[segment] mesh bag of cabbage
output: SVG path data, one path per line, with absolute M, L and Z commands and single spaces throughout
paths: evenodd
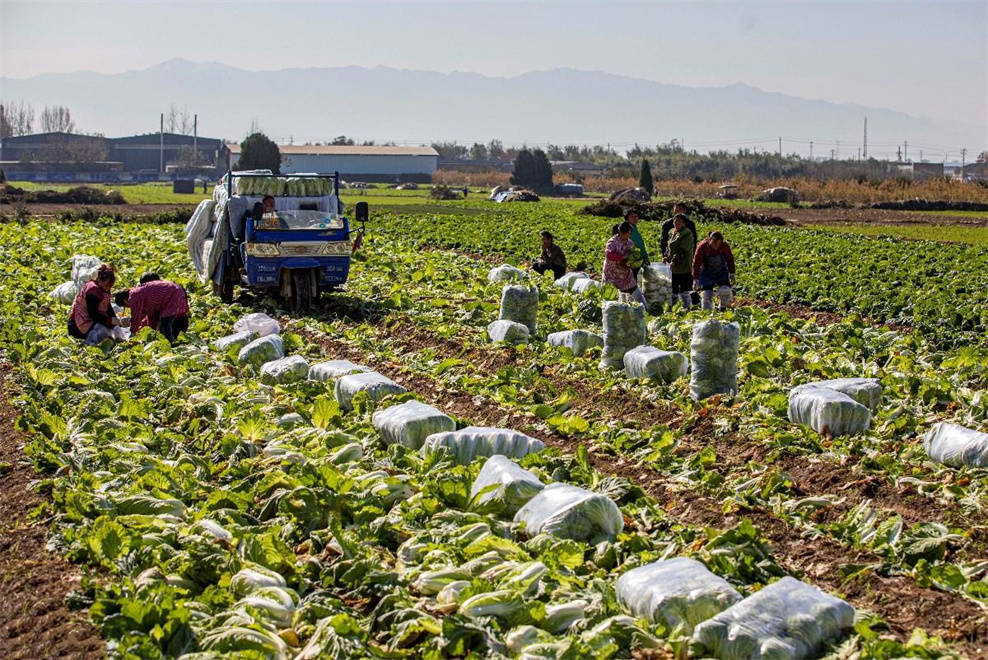
M 307 379 L 324 382 L 333 381 L 340 377 L 351 373 L 362 372 L 367 372 L 371 370 L 364 366 L 356 364 L 348 360 L 329 360 L 311 365 L 307 375 Z
M 692 371 L 690 387 L 692 397 L 696 400 L 701 400 L 716 394 L 735 394 L 737 390 L 738 359 L 740 340 L 740 326 L 736 323 L 728 323 L 713 319 L 694 324 L 692 336 L 690 362 Z
M 588 275 L 582 272 L 570 272 L 565 274 L 561 277 L 555 280 L 555 286 L 566 290 L 570 290 L 576 281 L 582 279 L 588 279 Z
M 798 386 L 791 391 L 792 393 L 817 388 L 824 388 L 836 391 L 848 396 L 860 404 L 874 411 L 881 404 L 882 387 L 878 379 L 872 378 L 839 378 L 837 379 L 811 382 Z
M 543 443 L 522 433 L 508 429 L 470 426 L 456 431 L 432 434 L 425 439 L 420 451 L 424 455 L 444 448 L 448 450 L 457 464 L 466 465 L 470 463 L 477 457 L 487 457 L 500 454 L 510 458 L 520 458 L 530 453 L 540 452 L 545 448 Z
M 672 559 L 653 562 L 626 572 L 618 579 L 615 587 L 618 600 L 634 615 L 665 626 L 670 629 L 682 625 L 685 633 L 690 634 L 695 626 L 721 612 L 743 597 L 725 580 L 711 572 L 701 563 L 688 557 L 677 557 Z
M 277 384 L 294 382 L 305 379 L 309 368 L 307 360 L 299 355 L 293 355 L 267 362 L 261 366 L 260 373 L 262 381 L 271 384 Z
M 603 348 L 600 369 L 620 369 L 624 367 L 623 359 L 626 351 L 646 343 L 646 333 L 645 310 L 643 306 L 612 301 L 606 301 L 603 306 Z
M 652 314 L 661 314 L 664 309 L 672 304 L 672 275 L 670 265 L 665 263 L 651 263 L 642 270 L 642 289 L 648 311 Z
M 820 434 L 828 433 L 834 436 L 858 434 L 865 431 L 870 427 L 871 415 L 870 410 L 847 395 L 832 389 L 821 387 L 812 388 L 795 388 L 789 394 L 788 418 L 793 422 L 807 425 Z
M 515 280 L 521 280 L 526 278 L 526 272 L 516 267 L 506 264 L 504 264 L 491 269 L 488 274 L 488 281 L 492 283 Z
M 245 345 L 238 353 L 238 363 L 243 364 L 250 364 L 255 367 L 259 367 L 265 363 L 284 357 L 284 349 L 282 340 L 279 335 L 275 334 L 258 338 Z
M 252 341 L 257 338 L 256 332 L 249 330 L 221 337 L 214 340 L 211 344 L 213 348 L 221 352 L 225 352 L 234 347 L 238 351 Z
M 623 530 L 623 518 L 616 504 L 606 496 L 572 485 L 556 482 L 545 487 L 516 513 L 513 521 L 525 524 L 525 535 L 532 537 L 544 533 L 561 538 L 594 543 L 612 539 Z
M 525 325 L 528 329 L 531 336 L 535 336 L 536 332 L 539 297 L 539 291 L 537 287 L 530 287 L 519 285 L 507 285 L 503 287 L 500 307 L 499 320 L 508 320 Z
M 538 493 L 544 486 L 535 474 L 519 466 L 513 461 L 502 455 L 494 455 L 488 458 L 474 482 L 471 489 L 471 508 L 506 515 L 514 515 L 516 511 Z
M 932 427 L 924 439 L 924 447 L 929 457 L 936 462 L 953 467 L 961 467 L 965 466 L 982 467 L 988 465 L 988 433 L 981 432 L 948 422 L 939 422 Z
M 277 320 L 263 313 L 252 313 L 244 316 L 235 322 L 233 328 L 234 332 L 239 332 L 251 330 L 257 333 L 258 337 L 262 337 L 273 334 L 279 334 L 280 328 Z
M 495 342 L 504 341 L 513 344 L 528 343 L 530 335 L 527 325 L 507 320 L 498 320 L 489 324 L 487 328 L 487 333 L 490 339 Z
M 391 394 L 400 394 L 408 391 L 380 373 L 372 372 L 354 373 L 341 377 L 336 381 L 334 393 L 337 402 L 343 411 L 349 411 L 353 409 L 353 399 L 357 393 L 362 391 L 367 392 L 372 401 L 378 401 Z
M 592 289 L 599 288 L 603 286 L 600 281 L 589 278 L 582 278 L 574 280 L 570 286 L 570 290 L 575 293 L 583 294 Z
M 686 375 L 688 368 L 687 358 L 681 353 L 674 351 L 663 351 L 653 346 L 643 345 L 631 349 L 626 352 L 623 359 L 626 375 L 630 378 L 655 378 L 666 383 L 672 382 Z
M 50 294 L 52 298 L 64 304 L 69 304 L 73 303 L 80 287 L 78 283 L 72 280 L 69 280 L 56 287 Z
M 71 260 L 72 265 L 71 270 L 71 280 L 75 282 L 80 288 L 95 276 L 101 264 L 100 258 L 86 255 L 74 255 Z
M 846 602 L 792 577 L 785 577 L 696 626 L 692 639 L 695 654 L 702 657 L 735 658 L 803 658 L 817 652 L 825 642 L 838 639 L 853 626 L 855 613 L 854 608 Z
M 575 356 L 581 356 L 593 346 L 603 346 L 603 339 L 600 335 L 581 329 L 575 330 L 561 331 L 549 334 L 547 337 L 547 341 L 550 345 L 569 348 Z
M 412 400 L 407 402 L 376 411 L 372 417 L 372 423 L 386 444 L 399 444 L 412 449 L 419 449 L 428 435 L 455 430 L 456 425 L 453 419 L 434 407 L 416 400 Z

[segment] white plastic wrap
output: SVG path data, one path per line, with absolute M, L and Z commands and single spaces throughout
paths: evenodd
M 649 313 L 656 314 L 661 313 L 672 304 L 672 276 L 671 267 L 668 263 L 654 262 L 642 268 L 642 290 L 646 301 L 646 305 Z
M 624 368 L 623 359 L 625 354 L 628 350 L 646 343 L 646 332 L 645 309 L 639 305 L 610 301 L 603 303 L 603 348 L 600 368 L 620 369 Z
M 498 320 L 489 324 L 487 328 L 487 333 L 492 342 L 504 341 L 513 344 L 528 343 L 530 336 L 528 328 L 523 324 L 507 320 Z
M 834 436 L 858 434 L 865 431 L 870 427 L 871 415 L 870 410 L 847 395 L 828 388 L 817 388 L 801 389 L 797 388 L 790 392 L 788 414 L 789 420 L 795 423 L 804 424 L 821 434 L 829 433 Z
M 688 557 L 677 557 L 672 559 L 653 562 L 626 572 L 617 581 L 615 587 L 618 600 L 632 614 L 656 624 L 661 624 L 670 629 L 682 625 L 685 633 L 690 634 L 695 626 L 719 613 L 743 598 L 726 580 L 711 572 L 701 563 Z
M 878 379 L 870 378 L 840 378 L 829 380 L 813 382 L 798 386 L 793 391 L 817 388 L 827 388 L 844 394 L 873 411 L 881 404 L 882 387 Z
M 578 279 L 573 282 L 570 287 L 570 291 L 577 293 L 584 293 L 591 289 L 603 287 L 600 281 L 589 278 L 585 278 L 583 279 Z
M 76 283 L 79 288 L 94 278 L 101 264 L 100 258 L 87 255 L 74 255 L 71 260 L 72 263 L 70 279 Z
M 213 211 L 212 232 L 211 238 L 203 242 L 202 258 L 203 270 L 200 274 L 200 280 L 204 283 L 209 282 L 229 242 L 229 224 L 227 220 L 227 209 L 228 201 L 224 199 L 216 204 Z
M 504 264 L 491 269 L 488 274 L 488 280 L 490 283 L 526 279 L 526 272 L 508 264 Z
M 929 457 L 936 462 L 955 467 L 971 466 L 976 467 L 983 467 L 988 465 L 988 433 L 981 432 L 948 422 L 938 422 L 928 432 L 924 441 L 924 447 Z
M 79 284 L 72 279 L 61 284 L 51 292 L 50 296 L 62 304 L 72 304 L 80 288 Z
M 340 377 L 335 383 L 335 397 L 340 407 L 344 411 L 352 410 L 354 396 L 361 391 L 367 392 L 371 400 L 378 401 L 391 394 L 401 394 L 407 390 L 388 378 L 376 372 L 371 372 L 354 373 Z
M 664 351 L 649 345 L 642 345 L 634 348 L 626 352 L 623 359 L 626 374 L 630 378 L 655 378 L 666 383 L 672 382 L 686 375 L 688 368 L 688 362 L 684 354 L 674 351 Z
M 515 522 L 524 523 L 526 536 L 533 537 L 543 532 L 558 537 L 595 543 L 604 540 L 613 539 L 623 528 L 622 514 L 615 503 L 606 496 L 575 486 L 558 482 L 548 485 L 520 509 L 513 518 Z
M 572 351 L 575 356 L 581 356 L 590 348 L 594 346 L 603 346 L 603 339 L 600 335 L 581 329 L 562 331 L 549 334 L 547 338 L 548 343 L 553 346 L 567 347 Z
M 309 369 L 309 365 L 306 359 L 299 355 L 293 355 L 267 362 L 262 365 L 260 371 L 262 380 L 269 383 L 290 383 L 305 379 Z
M 236 333 L 215 339 L 212 343 L 213 348 L 224 353 L 234 346 L 238 351 L 255 339 L 257 338 L 257 333 L 253 331 L 250 330 Z
M 728 323 L 713 319 L 694 324 L 691 343 L 690 365 L 692 370 L 690 387 L 692 397 L 696 400 L 701 400 L 716 394 L 737 394 L 737 384 L 738 358 L 740 342 L 740 326 L 736 323 Z
M 399 444 L 412 449 L 420 449 L 427 436 L 436 433 L 454 431 L 457 425 L 453 419 L 434 407 L 416 400 L 412 400 L 407 402 L 376 411 L 372 417 L 372 423 L 386 444 Z
M 251 330 L 257 333 L 258 337 L 264 337 L 268 335 L 276 334 L 280 334 L 280 327 L 277 320 L 263 313 L 248 314 L 236 321 L 233 328 L 235 332 L 241 332 Z
M 353 373 L 367 372 L 371 370 L 364 366 L 356 364 L 348 360 L 331 360 L 318 363 L 311 365 L 307 376 L 308 380 L 311 380 L 323 382 L 334 381 L 340 377 Z
M 695 627 L 692 640 L 700 648 L 695 655 L 704 657 L 770 659 L 799 659 L 817 653 L 825 642 L 838 639 L 853 626 L 855 613 L 854 608 L 844 601 L 791 577 L 784 577 Z
M 279 335 L 268 335 L 257 339 L 245 345 L 240 351 L 238 355 L 238 362 L 241 364 L 250 364 L 257 368 L 265 363 L 284 357 L 284 349 L 282 340 Z
M 539 298 L 539 288 L 519 285 L 505 285 L 502 291 L 499 320 L 508 320 L 525 325 L 528 329 L 530 336 L 535 336 L 537 328 L 537 318 Z
M 456 431 L 432 434 L 425 439 L 420 451 L 424 456 L 443 447 L 448 450 L 457 464 L 466 465 L 470 463 L 477 457 L 488 457 L 498 454 L 517 459 L 529 454 L 542 451 L 544 446 L 543 442 L 516 431 L 501 428 L 471 426 Z
M 565 274 L 561 277 L 555 280 L 555 286 L 566 290 L 570 290 L 577 280 L 588 279 L 588 274 L 581 272 L 570 272 Z
M 521 467 L 505 456 L 497 454 L 487 459 L 473 484 L 471 491 L 472 507 L 511 516 L 541 490 L 544 486 L 535 474 Z
M 213 218 L 215 203 L 211 198 L 200 202 L 190 219 L 185 228 L 187 247 L 197 272 L 202 276 L 204 269 L 202 245 L 210 235 Z

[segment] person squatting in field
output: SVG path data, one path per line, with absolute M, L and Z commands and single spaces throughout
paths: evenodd
M 688 218 L 682 214 L 678 214 L 672 218 L 673 229 L 668 238 L 667 245 L 664 255 L 665 261 L 670 264 L 672 276 L 672 287 L 673 303 L 677 298 L 681 301 L 683 308 L 687 310 L 692 307 L 692 267 L 695 250 L 695 237 L 694 232 L 690 230 L 687 224 Z
M 719 299 L 719 307 L 722 311 L 728 307 L 733 296 L 732 288 L 735 280 L 735 261 L 730 247 L 719 231 L 712 231 L 700 243 L 696 250 L 692 263 L 692 274 L 694 281 L 694 289 L 701 292 L 701 309 L 712 310 L 714 306 L 713 298 L 715 288 Z
M 540 232 L 542 249 L 540 258 L 533 262 L 532 267 L 535 272 L 542 274 L 549 270 L 553 272 L 555 278 L 558 279 L 565 274 L 567 265 L 566 258 L 561 248 L 555 244 L 553 235 L 549 231 L 545 231 Z
M 68 332 L 71 337 L 82 339 L 87 346 L 97 344 L 111 336 L 112 328 L 120 326 L 120 320 L 117 318 L 111 302 L 110 292 L 116 279 L 115 272 L 112 266 L 105 264 L 99 267 L 95 279 L 89 281 L 77 292 L 68 321 Z
M 144 327 L 148 326 L 164 335 L 173 344 L 179 333 L 187 331 L 189 326 L 188 315 L 189 311 L 187 295 L 183 287 L 173 282 L 158 279 L 145 282 L 134 288 L 121 290 L 115 294 L 115 301 L 118 306 L 131 308 L 131 334 L 135 334 Z
M 626 220 L 614 228 L 614 234 L 606 244 L 603 271 L 603 280 L 605 284 L 611 284 L 624 294 L 636 300 L 644 306 L 646 302 L 643 293 L 637 285 L 637 280 L 632 269 L 627 263 L 628 255 L 635 246 L 631 239 L 633 226 Z
M 639 221 L 639 216 L 636 210 L 630 208 L 624 212 L 625 222 L 631 225 L 631 232 L 630 239 L 634 247 L 636 247 L 640 250 L 642 258 L 642 265 L 634 267 L 631 269 L 636 282 L 642 267 L 647 266 L 650 262 L 643 238 L 637 229 L 637 225 Z

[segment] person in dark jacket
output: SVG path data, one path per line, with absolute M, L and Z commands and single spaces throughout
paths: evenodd
M 540 258 L 533 262 L 532 267 L 537 273 L 542 274 L 549 270 L 553 272 L 555 278 L 558 279 L 566 273 L 567 262 L 564 254 L 561 248 L 555 244 L 553 235 L 548 231 L 542 231 L 540 235 L 541 237 L 542 251 Z
M 668 247 L 669 239 L 671 233 L 674 229 L 674 220 L 677 215 L 682 215 L 685 219 L 686 228 L 693 234 L 693 242 L 695 246 L 699 240 L 695 223 L 688 217 L 686 205 L 678 201 L 673 207 L 673 216 L 662 223 L 661 230 L 660 247 L 663 255 L 665 255 Z
M 110 292 L 115 281 L 115 272 L 112 266 L 105 264 L 100 266 L 95 278 L 87 282 L 79 291 L 74 301 L 68 322 L 68 332 L 70 336 L 83 340 L 88 345 L 94 345 L 109 337 L 113 328 L 120 326 L 120 321 L 117 317 L 111 303 Z
M 732 288 L 734 284 L 736 270 L 734 258 L 730 247 L 719 231 L 712 231 L 697 247 L 692 264 L 692 274 L 694 281 L 694 289 L 701 292 L 701 309 L 712 310 L 715 290 L 719 298 L 719 306 L 722 311 L 729 305 L 733 295 Z
M 669 237 L 668 247 L 664 256 L 666 262 L 670 264 L 672 276 L 672 289 L 673 301 L 679 299 L 686 310 L 690 309 L 692 305 L 692 266 L 695 249 L 695 242 L 693 233 L 686 227 L 686 215 L 679 214 L 673 217 L 674 228 Z

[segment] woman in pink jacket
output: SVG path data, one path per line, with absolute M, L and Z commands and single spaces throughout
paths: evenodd
M 83 340 L 88 345 L 96 344 L 109 337 L 112 329 L 120 324 L 111 304 L 110 292 L 115 281 L 115 273 L 112 266 L 104 264 L 100 266 L 95 279 L 87 282 L 79 291 L 74 301 L 68 322 L 68 332 L 70 336 Z
M 611 284 L 624 294 L 633 298 L 643 305 L 647 304 L 638 285 L 632 269 L 627 265 L 627 258 L 634 245 L 631 240 L 632 225 L 626 221 L 617 226 L 616 232 L 607 243 L 605 249 L 605 258 L 603 270 L 603 280 L 605 284 Z

